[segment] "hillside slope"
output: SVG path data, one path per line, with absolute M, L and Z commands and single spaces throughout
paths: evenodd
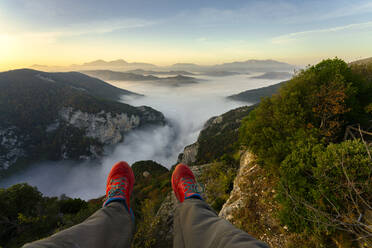
M 96 70 L 92 71 L 81 71 L 84 73 L 91 76 L 99 78 L 103 80 L 110 81 L 146 81 L 150 83 L 166 86 L 178 87 L 179 86 L 198 83 L 197 79 L 189 76 L 185 76 L 181 74 L 177 74 L 176 76 L 162 77 L 158 77 L 151 75 L 144 75 L 132 72 L 122 72 L 106 70 Z
M 116 144 L 124 138 L 124 133 L 141 126 L 149 124 L 163 124 L 164 116 L 159 112 L 149 107 L 134 107 L 127 104 L 117 102 L 112 100 L 119 99 L 122 94 L 135 94 L 130 92 L 116 88 L 100 80 L 89 77 L 80 73 L 47 73 L 31 70 L 15 70 L 0 74 L 0 173 L 17 162 L 20 158 L 24 158 L 25 162 L 42 159 L 84 159 L 90 157 L 96 157 L 102 154 L 104 145 Z
M 285 82 L 281 82 L 281 83 L 276 84 L 265 87 L 259 88 L 257 89 L 249 90 L 236 94 L 227 97 L 228 99 L 233 100 L 246 102 L 254 104 L 258 103 L 261 99 L 263 97 L 269 97 L 274 94 L 278 92 L 279 88 L 285 84 Z
M 128 72 L 123 72 L 107 70 L 88 70 L 86 71 L 82 71 L 82 74 L 83 73 L 90 76 L 99 78 L 103 80 L 110 81 L 141 81 L 154 80 L 158 80 L 159 78 L 152 75 L 147 75 L 147 76 L 136 73 Z
M 184 152 L 179 155 L 178 162 L 190 165 L 197 164 L 203 164 L 211 162 L 220 158 L 225 155 L 231 155 L 236 150 L 239 131 L 242 119 L 248 115 L 254 108 L 254 106 L 244 106 L 227 112 L 219 116 L 210 118 L 205 124 L 203 129 L 200 133 L 196 142 L 184 148 Z

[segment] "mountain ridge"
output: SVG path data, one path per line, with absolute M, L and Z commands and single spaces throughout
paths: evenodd
M 268 86 L 250 90 L 244 91 L 237 94 L 231 95 L 227 97 L 227 99 L 246 102 L 253 104 L 255 104 L 260 101 L 262 97 L 269 97 L 274 94 L 278 92 L 279 88 L 283 86 L 287 81 L 283 82 Z
M 47 73 L 39 71 L 24 69 L 0 73 L 0 174 L 24 158 L 29 161 L 51 159 L 49 160 L 68 159 L 78 160 L 98 157 L 103 154 L 103 146 L 120 143 L 128 131 L 147 125 L 162 125 L 165 121 L 163 114 L 147 106 L 136 107 L 116 101 L 123 95 L 127 94 L 139 96 L 134 93 L 114 87 L 100 80 L 77 72 L 67 73 Z
M 166 66 L 159 66 L 148 63 L 134 62 L 130 63 L 121 59 L 110 61 L 106 61 L 101 59 L 77 65 L 63 66 L 56 66 L 34 65 L 30 67 L 37 69 L 62 71 L 71 70 L 77 70 L 75 71 L 88 70 L 101 69 L 126 71 L 139 69 L 160 70 L 160 71 L 167 70 L 179 70 L 197 72 L 220 71 L 245 72 L 253 71 L 262 72 L 273 70 L 292 71 L 297 67 L 287 63 L 269 59 L 267 60 L 259 60 L 255 59 L 225 63 L 208 65 L 200 65 L 192 63 L 176 63 Z

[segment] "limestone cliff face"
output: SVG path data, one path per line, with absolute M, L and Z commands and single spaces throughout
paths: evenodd
M 47 139 L 58 139 L 57 147 L 52 148 L 55 150 L 54 159 L 77 159 L 81 160 L 96 158 L 103 154 L 103 146 L 108 145 L 114 145 L 123 141 L 126 133 L 142 126 L 149 124 L 161 124 L 165 123 L 163 114 L 149 107 L 143 106 L 137 108 L 138 112 L 130 113 L 123 112 L 115 113 L 103 110 L 97 113 L 88 113 L 72 107 L 62 107 L 59 111 L 57 117 L 53 122 L 46 126 L 44 132 L 40 132 L 39 139 L 44 141 Z M 34 149 L 37 144 L 19 129 L 15 126 L 4 128 L 0 128 L 0 171 L 4 171 L 17 162 L 22 157 L 27 157 L 33 153 L 30 149 Z M 88 142 L 80 142 L 87 138 L 91 140 Z
M 195 163 L 197 159 L 198 152 L 200 145 L 198 141 L 185 147 L 183 153 L 179 154 L 178 158 L 177 163 L 182 163 L 187 165 L 191 165 Z M 221 116 L 216 116 L 218 117 L 213 117 L 208 120 L 207 121 L 204 125 L 199 135 L 198 140 L 201 138 L 202 131 L 207 129 L 209 127 L 214 125 L 219 124 L 223 121 L 223 117 Z
M 102 143 L 108 145 L 116 144 L 123 140 L 124 136 L 124 133 L 137 127 L 140 125 L 140 117 L 136 115 L 130 115 L 130 116 L 125 113 L 115 114 L 108 112 L 102 111 L 96 114 L 82 112 L 79 110 L 75 110 L 70 107 L 68 108 L 62 108 L 59 114 L 62 120 L 73 126 L 86 131 L 86 136 L 92 138 L 99 140 Z
M 199 144 L 197 141 L 196 143 L 189 145 L 185 147 L 183 153 L 182 153 L 179 155 L 177 163 L 182 163 L 188 165 L 189 165 L 193 164 L 196 160 L 197 155 L 199 146 Z
M 28 137 L 22 137 L 24 136 L 18 134 L 19 132 L 16 127 L 12 126 L 14 127 L 10 127 L 2 129 L 0 127 L 0 170 L 4 170 L 9 168 L 10 165 L 16 162 L 18 158 L 23 156 L 25 155 L 25 151 L 23 147 L 24 143 L 23 140 L 24 140 Z
M 258 165 L 251 162 L 254 161 L 254 156 L 250 152 L 246 152 L 241 156 L 240 167 L 238 173 L 234 181 L 234 186 L 229 198 L 223 206 L 219 214 L 222 217 L 230 221 L 234 221 L 234 212 L 240 209 L 245 207 L 246 199 L 250 196 L 246 195 L 249 193 L 246 190 L 247 185 L 246 177 L 256 169 Z

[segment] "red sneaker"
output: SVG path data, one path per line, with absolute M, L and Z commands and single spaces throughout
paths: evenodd
M 172 187 L 178 200 L 178 201 L 182 203 L 185 199 L 192 198 L 197 198 L 202 199 L 202 198 L 199 193 L 194 175 L 187 165 L 182 164 L 178 164 L 172 175 Z
M 131 167 L 125 162 L 122 161 L 115 164 L 112 168 L 109 174 L 107 179 L 106 194 L 105 200 L 103 206 L 105 206 L 113 201 L 122 201 L 125 203 L 128 210 L 130 213 L 130 196 L 132 192 L 134 183 L 135 181 L 134 174 Z

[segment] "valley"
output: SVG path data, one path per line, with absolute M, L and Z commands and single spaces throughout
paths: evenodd
M 159 111 L 165 116 L 166 124 L 162 126 L 156 126 L 132 131 L 126 134 L 125 139 L 114 145 L 106 146 L 102 157 L 94 158 L 87 161 L 77 162 L 72 160 L 58 161 L 46 161 L 34 163 L 19 173 L 0 181 L 0 186 L 6 187 L 15 183 L 26 182 L 39 188 L 45 195 L 56 196 L 61 194 L 86 199 L 90 199 L 102 195 L 106 174 L 114 163 L 119 160 L 125 160 L 130 164 L 142 160 L 153 160 L 169 168 L 177 162 L 178 155 L 183 151 L 184 147 L 195 142 L 206 121 L 213 116 L 219 115 L 233 109 L 247 104 L 243 102 L 227 100 L 226 96 L 249 89 L 259 88 L 278 83 L 274 80 L 251 79 L 246 75 L 242 74 L 222 77 L 214 77 L 202 75 L 191 75 L 200 81 L 196 84 L 183 84 L 179 87 L 175 87 L 164 84 L 154 84 L 147 81 L 106 81 L 115 87 L 146 96 L 141 98 L 136 95 L 122 95 L 120 102 L 136 107 L 141 106 L 149 106 Z M 85 178 L 83 183 L 90 186 L 80 188 L 81 178 Z

